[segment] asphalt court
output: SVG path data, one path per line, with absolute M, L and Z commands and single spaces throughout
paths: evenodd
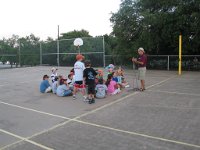
M 71 97 L 60 98 L 53 94 L 42 94 L 38 92 L 38 87 L 42 77 L 45 74 L 50 74 L 51 67 L 31 67 L 29 68 L 24 68 L 0 70 L 1 75 L 0 82 L 0 149 L 22 150 L 25 149 L 59 149 L 57 150 L 68 149 L 76 150 L 81 149 L 90 149 L 94 150 L 107 149 L 115 150 L 128 149 L 169 150 L 173 149 L 180 150 L 200 149 L 200 89 L 199 72 L 183 72 L 183 76 L 177 76 L 177 72 L 159 71 L 147 71 L 146 86 L 149 88 L 144 92 L 134 92 L 126 89 L 118 95 L 113 96 L 109 96 L 105 99 L 99 100 L 93 105 L 89 105 L 82 101 L 81 94 L 75 102 Z M 132 84 L 134 73 L 132 70 L 126 70 L 126 78 L 129 83 Z M 58 73 L 66 76 L 71 68 L 59 67 Z

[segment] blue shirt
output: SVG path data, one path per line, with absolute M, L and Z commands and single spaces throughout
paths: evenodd
M 50 85 L 48 80 L 43 80 L 40 85 L 40 91 L 41 93 L 45 93 L 45 91 Z
M 57 88 L 56 94 L 59 96 L 64 96 L 64 92 L 70 89 L 64 84 L 61 85 L 60 84 Z
M 118 78 L 117 77 L 113 77 L 113 79 L 112 80 L 118 83 Z

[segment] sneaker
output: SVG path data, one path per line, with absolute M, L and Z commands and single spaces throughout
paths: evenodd
M 87 96 L 83 96 L 83 101 L 88 102 L 88 100 Z
M 88 102 L 90 104 L 92 104 L 92 100 L 90 98 Z
M 126 85 L 125 88 L 129 88 L 130 86 L 131 85 Z
M 93 99 L 92 98 L 91 103 L 95 103 L 95 99 Z
M 75 100 L 76 99 L 76 95 L 73 95 L 73 100 Z

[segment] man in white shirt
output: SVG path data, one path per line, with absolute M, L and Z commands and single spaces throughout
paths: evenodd
M 79 89 L 80 89 L 83 95 L 85 101 L 87 97 L 84 95 L 86 95 L 85 88 L 85 84 L 83 78 L 83 72 L 85 68 L 85 66 L 83 62 L 82 62 L 84 58 L 84 56 L 80 54 L 79 53 L 76 57 L 76 61 L 77 60 L 75 64 L 74 65 L 74 82 L 75 80 L 74 86 L 73 99 L 76 99 L 76 94 L 78 90 Z

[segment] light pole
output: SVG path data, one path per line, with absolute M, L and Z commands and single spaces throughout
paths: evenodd
M 60 66 L 59 59 L 59 24 L 58 27 L 58 32 L 57 45 L 57 65 Z

